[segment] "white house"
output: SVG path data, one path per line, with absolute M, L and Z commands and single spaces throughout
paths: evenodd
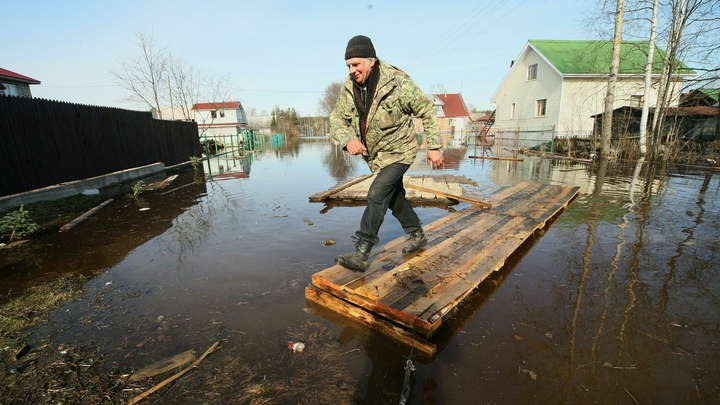
M 223 135 L 235 135 L 241 133 L 241 130 L 250 130 L 247 117 L 244 109 L 239 101 L 232 101 L 230 102 L 220 102 L 198 103 L 193 105 L 194 116 L 197 123 L 200 136 L 204 135 L 208 137 Z
M 498 87 L 491 99 L 496 105 L 496 117 L 495 126 L 498 130 L 511 131 L 543 131 L 554 130 L 557 136 L 589 135 L 593 128 L 593 115 L 603 112 L 612 52 L 612 41 L 538 40 L 529 40 Z M 643 102 L 644 86 L 644 73 L 649 45 L 649 41 L 623 41 L 621 49 L 621 61 L 614 101 L 614 108 L 625 106 L 641 106 Z M 664 52 L 656 47 L 654 54 L 653 71 L 653 86 L 649 101 L 653 107 L 657 98 L 657 89 Z M 695 75 L 693 71 L 681 64 L 680 73 L 672 76 L 672 105 L 676 106 L 682 87 L 683 77 Z

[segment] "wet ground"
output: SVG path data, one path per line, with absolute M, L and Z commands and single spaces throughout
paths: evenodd
M 48 321 L 22 334 L 32 351 L 17 363 L 3 363 L 4 403 L 124 403 L 169 375 L 123 385 L 126 375 L 162 359 L 192 349 L 201 354 L 217 341 L 221 346 L 192 371 L 141 403 L 278 404 L 321 403 L 396 404 L 400 401 L 408 355 L 414 362 L 408 404 L 587 404 L 720 403 L 720 264 L 720 175 L 703 169 L 617 162 L 604 166 L 525 158 L 522 162 L 470 159 L 477 151 L 452 145 L 445 150 L 447 172 L 474 179 L 485 196 L 521 181 L 581 186 L 581 194 L 545 232 L 514 255 L 506 267 L 485 282 L 434 337 L 440 348 L 434 358 L 420 358 L 388 339 L 305 301 L 304 290 L 312 274 L 333 264 L 334 256 L 350 251 L 363 207 L 332 207 L 308 202 L 308 196 L 369 171 L 361 159 L 344 155 L 325 139 L 292 139 L 241 161 L 214 160 L 212 181 L 195 184 L 188 169 L 166 190 L 142 195 L 142 202 L 123 195 L 69 232 L 46 234 L 17 249 L 0 253 L 0 295 L 13 297 L 42 281 L 72 274 L 85 276 L 82 297 L 52 312 Z M 460 204 L 449 208 L 421 207 L 417 212 L 426 224 L 466 205 Z M 380 235 L 381 244 L 402 236 L 402 229 L 389 213 Z M 306 350 L 296 355 L 286 347 L 288 341 L 305 341 Z M 415 173 L 434 173 L 419 161 L 412 169 Z M 58 373 L 41 380 L 40 366 Z M 165 191 L 185 184 L 189 185 L 163 195 Z M 4 357 L 15 348 L 3 348 Z

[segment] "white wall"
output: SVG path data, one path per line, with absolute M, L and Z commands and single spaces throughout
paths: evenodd
M 529 48 L 527 53 L 514 64 L 502 85 L 496 93 L 497 112 L 495 126 L 499 128 L 527 130 L 536 130 L 556 126 L 560 112 L 560 103 L 562 91 L 562 80 L 558 73 L 533 50 Z M 547 99 L 546 113 L 545 117 L 535 117 L 537 99 Z M 526 81 L 528 65 L 538 63 L 538 70 L 537 79 Z M 515 119 L 511 118 L 511 103 L 515 103 Z

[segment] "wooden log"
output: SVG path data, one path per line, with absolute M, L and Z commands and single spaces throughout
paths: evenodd
M 341 299 L 312 286 L 306 287 L 306 299 L 339 314 L 347 317 L 391 337 L 395 340 L 404 344 L 429 356 L 434 356 L 436 349 L 436 345 L 415 335 L 410 332 L 376 316 L 365 310 L 346 302 Z
M 114 200 L 111 198 L 104 202 L 88 211 L 67 224 L 63 225 L 59 230 L 59 232 L 63 232 L 68 230 L 75 226 L 89 217 L 99 210 Z
M 195 367 L 208 355 L 212 353 L 218 348 L 219 342 L 216 342 L 194 362 L 189 366 L 167 379 L 148 390 L 130 400 L 127 405 L 132 405 L 136 404 L 148 396 L 167 385 L 173 381 L 177 379 Z
M 173 192 L 186 187 L 191 186 L 197 184 L 193 182 L 192 183 L 188 183 L 186 184 L 175 188 L 164 192 L 159 195 L 163 196 Z
M 170 176 L 163 180 L 158 182 L 152 183 L 145 187 L 144 191 L 153 191 L 162 189 L 168 186 L 171 182 L 175 180 L 178 176 L 177 174 Z
M 514 161 L 523 161 L 523 159 L 521 158 L 509 158 L 505 157 L 485 156 L 468 156 L 468 158 L 475 159 L 484 159 L 493 160 Z
M 132 382 L 162 374 L 173 369 L 183 366 L 191 361 L 195 360 L 195 350 L 190 350 L 185 352 L 184 352 L 159 361 L 153 364 L 135 372 L 128 378 L 128 382 Z

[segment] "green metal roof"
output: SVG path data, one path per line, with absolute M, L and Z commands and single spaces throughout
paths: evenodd
M 608 74 L 612 57 L 613 41 L 558 40 L 529 40 L 530 44 L 545 56 L 563 75 L 582 74 Z M 619 74 L 644 74 L 649 46 L 649 41 L 623 41 L 621 48 Z M 662 63 L 665 52 L 655 47 L 652 73 L 657 74 L 661 73 Z M 680 74 L 695 74 L 695 72 L 681 62 L 677 61 L 680 65 Z
M 717 89 L 700 88 L 698 91 L 715 100 L 715 101 L 719 101 L 720 99 L 720 89 L 716 88 Z

